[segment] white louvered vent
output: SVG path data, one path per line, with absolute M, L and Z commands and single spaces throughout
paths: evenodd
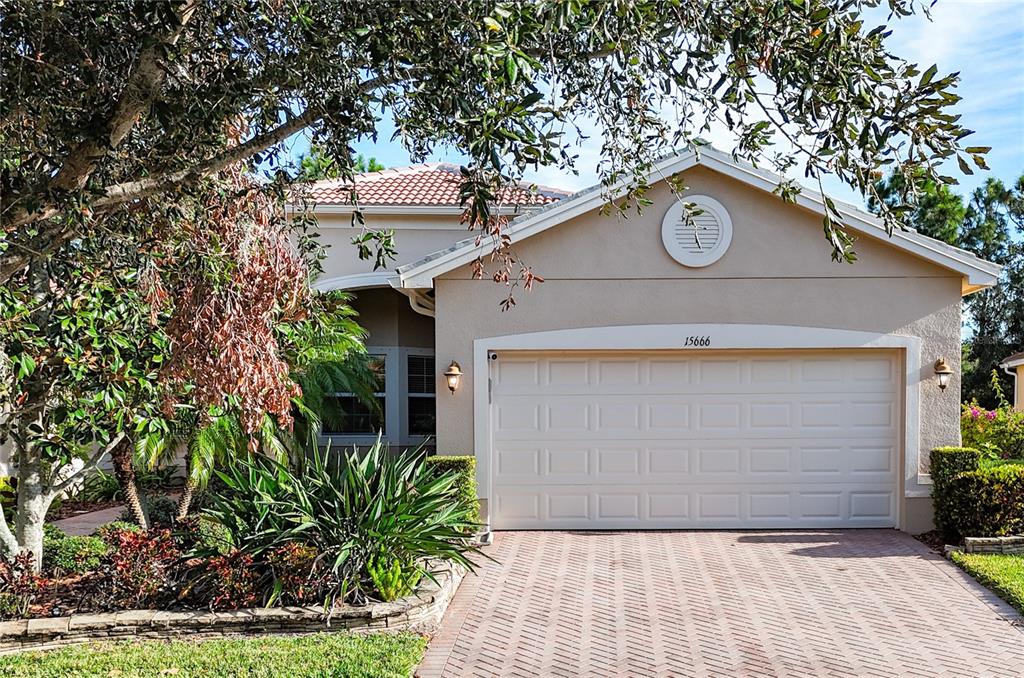
M 723 206 L 717 201 L 707 196 L 696 195 L 684 197 L 681 202 L 675 202 L 665 215 L 662 227 L 662 237 L 665 248 L 674 259 L 685 266 L 694 267 L 702 267 L 712 264 L 723 256 L 731 241 L 732 233 L 731 219 Z M 688 215 L 684 203 L 695 204 L 700 213 Z

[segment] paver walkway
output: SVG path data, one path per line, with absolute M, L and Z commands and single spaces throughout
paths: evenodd
M 486 552 L 495 559 L 465 579 L 417 674 L 422 678 L 437 676 L 893 676 L 1024 676 L 1024 629 L 1019 616 L 1007 605 L 910 536 L 890 529 L 800 532 L 622 532 L 618 533 L 502 532 Z

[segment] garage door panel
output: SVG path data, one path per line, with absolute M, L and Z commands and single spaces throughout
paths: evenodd
M 508 487 L 509 492 L 498 496 L 492 509 L 492 521 L 506 529 L 576 529 L 593 527 L 628 529 L 776 527 L 887 527 L 895 521 L 896 497 L 892 488 L 873 485 L 837 486 L 798 490 L 781 489 L 776 485 L 759 484 L 740 489 L 728 486 L 642 486 L 630 487 L 593 485 L 589 487 L 569 486 L 539 489 L 528 485 Z
M 733 359 L 648 357 L 643 359 L 567 358 L 519 357 L 504 353 L 495 371 L 494 394 L 499 395 L 534 395 L 539 387 L 548 395 L 594 393 L 596 387 L 624 394 L 678 394 L 681 386 L 693 387 L 687 390 L 703 394 L 776 393 L 808 394 L 813 393 L 837 395 L 878 392 L 880 387 L 895 387 L 899 381 L 899 373 L 890 357 L 859 357 L 849 352 L 836 351 L 834 356 L 810 358 L 737 358 Z
M 610 441 L 598 446 L 584 441 L 540 447 L 534 443 L 511 441 L 494 448 L 495 479 L 498 484 L 532 483 L 539 485 L 585 484 L 600 482 L 602 477 L 626 478 L 657 485 L 696 481 L 738 483 L 751 482 L 806 483 L 835 482 L 837 478 L 848 478 L 854 482 L 896 483 L 895 446 L 885 439 L 840 445 L 789 438 L 768 444 L 764 441 L 660 440 L 640 445 L 617 444 Z
M 899 371 L 895 353 L 874 351 L 837 351 L 828 353 L 743 354 L 726 353 L 502 354 L 492 369 L 493 480 L 492 525 L 508 529 L 566 528 L 779 527 L 882 527 L 895 525 L 898 481 Z
M 542 432 L 546 439 L 630 437 L 655 438 L 670 434 L 676 436 L 781 436 L 842 437 L 870 435 L 892 437 L 898 433 L 898 404 L 889 397 L 836 397 L 820 398 L 806 395 L 736 395 L 706 394 L 625 396 L 601 394 L 577 395 L 545 393 L 542 403 L 536 396 L 496 396 L 494 407 L 494 432 L 498 439 L 532 439 Z

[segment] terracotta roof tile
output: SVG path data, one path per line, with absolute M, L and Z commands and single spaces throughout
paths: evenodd
M 1024 360 L 1024 350 L 1013 354 L 1003 360 L 1001 364 L 1005 364 L 1022 360 Z
M 399 206 L 459 206 L 459 187 L 462 181 L 458 165 L 447 163 L 430 163 L 355 175 L 355 186 L 360 206 L 380 205 Z M 526 205 L 544 205 L 555 202 L 569 195 L 569 191 L 524 183 L 510 189 L 501 199 L 505 204 Z M 350 205 L 352 186 L 339 179 L 314 182 L 309 187 L 309 198 L 321 205 Z

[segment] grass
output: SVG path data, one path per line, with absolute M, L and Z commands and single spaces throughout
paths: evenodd
M 955 552 L 950 556 L 955 563 L 980 582 L 1023 613 L 1024 613 L 1024 555 L 996 554 L 972 554 Z
M 374 678 L 411 676 L 426 647 L 426 639 L 412 634 L 383 634 L 365 635 L 321 633 L 297 637 L 270 637 L 197 641 L 157 641 L 109 643 L 70 647 L 57 650 L 0 657 L 0 674 L 7 678 L 95 677 L 112 678 L 129 678 L 155 676 L 173 676 L 177 678 L 224 677 L 357 677 Z

